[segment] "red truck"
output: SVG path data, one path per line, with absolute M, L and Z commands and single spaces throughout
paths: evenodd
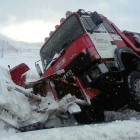
M 53 93 L 55 100 L 60 100 L 66 95 L 70 94 L 78 100 L 74 102 L 80 105 L 81 111 L 80 113 L 78 112 L 74 115 L 78 123 L 91 123 L 95 121 L 99 121 L 103 120 L 103 110 L 117 110 L 127 105 L 131 108 L 137 110 L 135 111 L 140 111 L 140 42 L 140 34 L 138 33 L 127 31 L 122 31 L 112 22 L 104 16 L 95 12 L 86 12 L 82 9 L 80 9 L 76 12 L 72 12 L 68 11 L 65 19 L 61 19 L 61 23 L 50 35 L 46 40 L 44 44 L 40 50 L 40 54 L 43 70 L 41 73 L 41 69 L 37 62 L 35 64 L 38 72 L 41 78 L 39 81 L 32 82 L 28 84 L 24 82 L 23 76 L 20 83 L 18 78 L 16 79 L 14 71 L 23 67 L 22 70 L 24 69 L 28 70 L 28 68 L 24 63 L 10 70 L 12 77 L 13 81 L 17 84 L 22 86 L 27 88 L 32 87 L 33 89 L 33 94 L 39 94 L 42 96 L 46 96 L 48 91 L 51 91 Z M 69 101 L 74 100 L 73 98 L 69 98 Z M 20 73 L 19 75 L 19 76 L 24 73 Z

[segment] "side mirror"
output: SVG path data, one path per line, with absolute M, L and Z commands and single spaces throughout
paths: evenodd
M 42 71 L 38 63 L 36 63 L 40 61 L 40 60 L 36 62 L 35 61 L 35 66 L 37 71 L 41 78 L 42 74 Z
M 92 13 L 91 14 L 90 16 L 93 21 L 96 25 L 97 26 L 102 23 L 103 23 L 103 20 L 97 12 L 96 11 Z

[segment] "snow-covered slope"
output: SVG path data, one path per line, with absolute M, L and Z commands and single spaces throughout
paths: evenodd
M 34 67 L 35 60 L 36 61 L 40 59 L 39 52 L 40 49 L 43 43 L 44 42 L 36 43 L 31 43 L 16 41 L 9 38 L 0 34 L 0 65 L 7 68 L 8 64 L 9 66 L 10 64 L 11 68 L 23 62 L 26 62 L 27 64 L 30 68 Z
M 5 36 L 0 34 L 0 57 L 3 57 L 7 55 L 13 55 L 14 52 L 15 54 L 21 56 L 25 54 L 23 53 L 26 53 L 31 56 L 33 55 L 31 54 L 38 55 L 39 55 L 39 50 L 43 44 L 43 42 L 36 43 L 32 43 L 17 41 L 11 39 Z
M 21 47 L 26 48 L 28 48 L 28 45 L 30 47 L 31 46 L 36 47 L 40 47 L 43 43 L 44 42 L 32 43 L 24 42 L 20 41 L 16 41 L 4 35 L 0 34 L 0 42 L 4 42 L 2 41 L 8 42 L 12 45 L 18 48 L 23 48 Z M 21 46 L 20 47 L 20 45 L 21 45 Z
M 14 41 L 8 37 L 4 35 L 0 34 L 0 41 L 11 41 L 9 42 Z

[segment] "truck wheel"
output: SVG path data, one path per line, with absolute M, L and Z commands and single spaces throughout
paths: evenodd
M 129 97 L 130 99 L 130 106 L 137 111 L 140 111 L 140 72 L 136 71 L 131 72 L 129 75 L 128 74 L 127 81 L 128 91 L 130 95 Z
M 104 120 L 104 112 L 102 111 L 96 110 L 92 108 L 94 107 L 90 106 L 88 106 L 81 109 L 83 110 L 79 113 L 74 115 L 76 120 L 79 124 L 90 124 L 96 122 L 103 122 Z

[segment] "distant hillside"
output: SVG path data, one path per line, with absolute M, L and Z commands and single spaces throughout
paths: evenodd
M 17 49 L 13 46 L 11 44 L 10 45 L 8 41 L 1 41 L 0 39 L 0 48 L 4 50 L 3 51 L 11 52 L 12 51 L 18 51 L 18 49 Z
M 0 41 L 13 41 L 15 40 L 11 39 L 4 35 L 0 34 Z
M 30 50 L 37 50 L 39 53 L 39 50 L 43 44 L 43 42 L 33 43 L 18 41 L 16 41 L 4 35 L 0 34 L 0 50 L 3 48 L 4 51 L 9 51 L 7 52 L 12 51 L 16 51 L 21 50 L 19 51 Z
M 13 42 L 19 42 L 24 44 L 28 43 L 26 44 L 35 44 L 40 45 L 44 42 L 38 42 L 32 43 L 28 42 L 18 41 L 12 39 L 4 35 L 0 34 L 0 41 L 4 41 Z

